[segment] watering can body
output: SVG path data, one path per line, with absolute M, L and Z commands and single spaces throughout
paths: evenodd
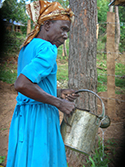
M 74 112 L 72 114 L 68 119 L 68 125 L 63 119 L 61 126 L 61 132 L 62 136 L 65 146 L 66 146 L 75 151 L 86 154 L 90 154 L 91 151 L 94 144 L 96 134 L 100 125 L 101 121 L 105 116 L 105 110 L 104 105 L 100 97 L 95 93 L 86 89 L 82 89 L 82 90 L 76 92 L 89 92 L 94 94 L 101 100 L 102 104 L 102 115 L 99 116 L 89 111 L 89 113 L 87 110 L 76 108 Z

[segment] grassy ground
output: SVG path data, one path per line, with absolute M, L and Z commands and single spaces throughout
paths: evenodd
M 97 47 L 97 72 L 98 76 L 97 80 L 98 82 L 97 91 L 100 92 L 105 92 L 107 89 L 107 64 L 106 60 L 107 58 L 105 52 L 105 43 L 104 43 L 100 40 L 98 40 Z M 125 93 L 125 55 L 124 58 L 122 56 L 125 54 L 121 55 L 122 59 L 121 61 L 121 58 L 120 57 L 117 61 L 116 59 L 115 66 L 115 87 L 116 85 L 115 93 L 118 94 L 123 94 Z M 123 59 L 124 61 L 122 61 Z
M 1 63 L 0 64 L 0 80 L 4 81 L 2 82 L 8 82 L 6 83 L 13 84 L 15 82 L 17 75 L 17 64 L 14 64 L 3 62 Z
M 4 81 L 5 82 L 12 84 L 15 82 L 17 74 L 17 64 L 14 60 L 12 56 L 6 59 L 5 57 L 0 63 L 0 80 Z M 100 92 L 105 92 L 107 89 L 107 68 L 105 55 L 103 56 L 97 55 L 97 72 L 98 76 L 97 80 L 98 82 L 97 87 L 97 91 Z M 62 59 L 60 53 L 57 58 L 58 69 L 57 74 L 57 78 L 58 82 L 62 87 L 65 82 L 65 87 L 67 86 L 68 78 L 68 60 L 64 56 Z M 121 63 L 116 63 L 115 73 L 116 77 L 115 78 L 116 90 L 116 94 L 124 94 L 125 92 L 125 65 Z
M 16 79 L 16 73 L 17 65 L 14 61 L 13 58 L 17 58 L 18 54 L 20 49 L 19 48 L 24 40 L 25 39 L 25 35 L 23 35 L 17 32 L 6 32 L 6 34 L 4 40 L 4 51 L 0 56 L 1 59 L 0 64 L 0 80 L 2 80 L 5 82 L 13 84 Z M 103 92 L 107 90 L 107 71 L 106 56 L 105 52 L 106 48 L 106 37 L 104 36 L 100 36 L 97 42 L 97 71 L 98 77 L 97 79 L 98 83 L 98 87 L 97 88 L 98 92 Z M 64 56 L 63 51 L 63 46 L 58 47 L 57 65 L 58 63 L 57 79 L 60 83 L 67 82 L 68 80 L 68 65 L 69 45 L 69 39 L 68 39 L 65 44 L 67 56 Z M 125 55 L 124 58 L 124 62 L 122 61 L 116 61 L 115 70 L 115 77 L 116 89 L 116 93 L 120 94 L 125 93 Z
M 4 51 L 1 56 L 0 67 L 0 80 L 12 84 L 15 82 L 17 74 L 17 62 L 14 61 L 17 59 L 17 57 L 19 52 L 19 48 L 25 38 L 25 36 L 20 34 L 21 33 L 13 33 L 7 32 L 7 34 L 5 37 L 5 46 Z M 97 44 L 97 72 L 98 76 L 97 81 L 97 91 L 100 92 L 105 92 L 107 89 L 107 72 L 106 55 L 104 51 L 105 51 L 105 40 L 102 39 L 105 37 L 100 37 Z M 68 78 L 68 64 L 69 44 L 69 40 L 67 40 L 66 43 L 66 52 L 67 56 L 64 56 L 63 51 L 63 46 L 58 47 L 57 65 L 58 63 L 57 80 L 61 87 L 65 86 L 66 87 L 67 86 Z M 116 61 L 115 70 L 115 76 L 116 92 L 117 94 L 121 94 L 125 93 L 125 63 L 125 59 L 124 62 L 120 61 Z

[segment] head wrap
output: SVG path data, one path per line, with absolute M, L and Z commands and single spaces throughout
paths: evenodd
M 33 22 L 34 22 L 35 26 L 35 29 L 29 34 L 24 42 L 21 47 L 21 48 L 29 43 L 30 43 L 31 40 L 37 35 L 40 30 L 40 26 L 44 24 L 44 21 L 49 20 L 68 20 L 73 21 L 73 17 L 74 15 L 70 8 L 65 9 L 61 6 L 59 2 L 51 2 L 40 0 L 39 1 L 35 1 L 31 3 L 26 5 L 26 9 L 28 14 Z

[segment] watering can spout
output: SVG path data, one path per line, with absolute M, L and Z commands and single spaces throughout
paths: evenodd
M 106 115 L 101 121 L 100 126 L 100 128 L 108 128 L 110 126 L 111 122 L 110 118 Z

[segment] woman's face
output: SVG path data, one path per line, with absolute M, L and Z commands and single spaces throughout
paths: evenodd
M 64 43 L 64 42 L 68 37 L 68 33 L 70 29 L 70 26 L 71 22 L 67 20 L 57 20 L 55 21 L 50 23 L 50 26 L 47 33 L 48 35 L 48 41 L 52 43 L 53 44 L 54 44 L 58 47 Z

